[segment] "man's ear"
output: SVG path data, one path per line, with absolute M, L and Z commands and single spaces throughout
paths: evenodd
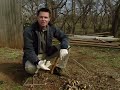
M 39 17 L 37 15 L 36 19 L 39 20 Z
M 52 18 L 49 18 L 49 23 L 51 19 Z

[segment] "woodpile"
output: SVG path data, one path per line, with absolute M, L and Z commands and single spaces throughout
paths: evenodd
M 70 39 L 70 44 L 73 45 L 89 46 L 102 47 L 116 48 L 120 49 L 120 45 L 119 38 L 109 37 L 102 37 L 88 36 L 82 36 L 84 37 L 81 36 L 77 37 L 79 36 L 75 37 L 69 37 Z

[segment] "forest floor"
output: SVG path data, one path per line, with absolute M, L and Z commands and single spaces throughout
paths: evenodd
M 118 49 L 105 48 L 91 47 L 76 46 L 72 46 L 70 54 L 70 56 L 66 69 L 69 77 L 63 76 L 57 76 L 48 72 L 41 71 L 39 72 L 42 72 L 42 76 L 37 80 L 41 80 L 40 83 L 46 83 L 48 84 L 44 85 L 41 85 L 35 89 L 33 90 L 65 90 L 64 87 L 67 83 L 67 81 L 72 80 L 79 81 L 80 85 L 82 85 L 84 88 L 86 85 L 86 88 L 82 90 L 120 90 L 120 50 Z M 25 73 L 22 67 L 22 57 L 23 53 L 21 50 L 5 48 L 0 48 L 0 90 L 28 90 L 28 87 L 24 87 L 23 84 L 28 80 L 27 84 L 32 82 L 27 79 L 33 78 L 26 73 Z M 43 82 L 44 77 L 46 80 L 47 81 Z M 83 89 L 78 89 L 81 90 Z

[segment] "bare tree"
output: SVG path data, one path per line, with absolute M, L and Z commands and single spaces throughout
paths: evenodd
M 61 29 L 65 29 L 65 32 L 69 33 L 74 34 L 78 33 L 85 34 L 92 32 L 101 32 L 110 31 L 111 25 L 112 25 L 112 31 L 115 31 L 113 28 L 115 28 L 113 24 L 114 18 L 116 17 L 115 14 L 115 10 L 118 10 L 116 9 L 119 5 L 116 3 L 120 0 L 24 0 L 23 9 L 24 7 L 24 14 L 23 12 L 24 17 L 24 21 L 30 23 L 35 20 L 35 14 L 38 8 L 43 7 L 47 7 L 51 10 L 52 14 L 51 21 L 53 24 L 58 25 Z M 69 6 L 68 4 L 69 1 Z M 115 32 L 111 32 L 113 33 Z
M 119 37 L 120 33 L 120 32 L 118 33 L 119 28 L 119 24 L 120 20 L 119 22 L 120 18 L 120 2 L 119 0 L 116 4 L 115 13 L 113 17 L 112 26 L 112 32 L 113 36 L 118 37 Z

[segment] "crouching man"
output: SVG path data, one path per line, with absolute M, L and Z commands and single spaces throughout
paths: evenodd
M 61 73 L 66 66 L 66 65 L 68 61 L 69 52 L 68 47 L 68 39 L 66 35 L 63 32 L 52 25 L 49 24 L 50 18 L 50 14 L 51 16 L 50 10 L 46 8 L 42 8 L 37 11 L 37 21 L 35 22 L 29 27 L 25 29 L 23 34 L 24 42 L 24 46 L 23 51 L 24 49 L 23 62 L 24 68 L 27 73 L 33 74 L 35 73 L 37 69 L 50 70 L 49 67 L 51 65 L 50 61 L 44 59 L 48 59 L 48 58 L 59 54 L 60 59 L 53 72 L 54 74 L 61 75 Z M 60 44 L 56 46 L 53 46 L 52 43 L 52 39 L 55 38 L 60 41 Z

